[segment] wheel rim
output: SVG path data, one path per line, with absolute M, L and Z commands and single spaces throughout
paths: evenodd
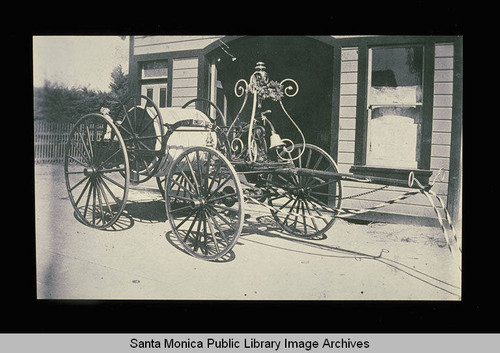
M 196 257 L 208 260 L 215 260 L 221 257 L 231 250 L 241 233 L 244 219 L 244 203 L 240 181 L 233 167 L 222 153 L 214 149 L 206 147 L 193 147 L 181 153 L 177 159 L 173 162 L 168 172 L 165 187 L 165 197 L 167 214 L 171 227 L 177 238 L 187 252 Z
M 104 229 L 115 223 L 125 208 L 128 192 L 129 165 L 125 145 L 116 127 L 111 120 L 99 114 L 89 114 L 79 120 L 70 133 L 65 152 L 65 177 L 69 198 L 74 208 L 76 217 L 85 224 L 94 228 Z
M 166 140 L 163 123 L 160 111 L 154 102 L 149 98 L 145 96 L 134 96 L 126 100 L 122 107 L 120 118 L 116 122 L 125 143 L 127 149 L 129 160 L 131 181 L 135 183 L 141 183 L 150 179 L 158 170 L 160 166 L 164 152 Z
M 337 211 L 333 210 L 340 208 L 341 200 L 341 180 L 328 179 L 306 176 L 298 176 L 290 174 L 269 174 L 268 179 L 272 187 L 277 188 L 278 195 L 267 198 L 269 205 L 280 211 L 271 211 L 274 219 L 283 230 L 292 235 L 307 238 L 312 238 L 323 234 L 333 225 Z M 324 171 L 338 172 L 336 164 L 332 157 L 319 147 L 307 144 L 301 157 L 294 161 L 295 167 Z M 303 145 L 296 145 L 295 149 L 301 150 Z

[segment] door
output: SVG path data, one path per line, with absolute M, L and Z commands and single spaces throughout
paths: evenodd
M 150 83 L 141 85 L 141 94 L 153 100 L 156 105 L 160 108 L 167 107 L 167 82 L 163 83 Z
M 140 78 L 141 94 L 152 99 L 159 108 L 163 108 L 168 106 L 167 96 L 168 92 L 169 68 L 169 60 L 156 60 L 154 61 L 146 61 L 141 63 L 141 74 Z

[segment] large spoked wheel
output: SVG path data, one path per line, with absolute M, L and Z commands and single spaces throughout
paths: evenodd
M 340 208 L 341 200 L 341 180 L 327 179 L 311 176 L 300 176 L 289 173 L 276 173 L 268 176 L 269 185 L 277 191 L 277 195 L 268 198 L 268 204 L 279 211 L 271 211 L 274 219 L 282 229 L 291 235 L 306 238 L 313 238 L 323 234 L 332 227 L 337 213 L 334 209 Z M 306 144 L 301 157 L 293 161 L 295 167 L 321 171 L 338 172 L 337 165 L 330 155 L 317 146 Z M 285 151 L 280 154 L 284 159 L 288 155 L 297 156 L 304 146 L 299 143 L 291 153 Z
M 151 99 L 141 95 L 128 98 L 122 105 L 122 110 L 118 120 L 116 122 L 127 148 L 129 160 L 131 176 L 131 181 L 135 183 L 141 183 L 146 181 L 153 177 L 160 167 L 166 144 L 165 129 L 159 109 Z
M 65 177 L 69 198 L 74 208 L 76 217 L 86 225 L 94 228 L 103 229 L 112 226 L 123 212 L 127 199 L 129 187 L 129 162 L 125 144 L 117 128 L 109 117 L 99 114 L 90 114 L 83 117 L 76 123 L 69 136 L 65 151 Z
M 192 147 L 182 152 L 169 168 L 165 185 L 165 197 L 167 216 L 173 232 L 186 251 L 195 257 L 207 260 L 215 260 L 223 256 L 233 248 L 241 233 L 244 220 L 244 201 L 242 189 L 239 179 L 232 165 L 222 153 L 210 147 Z

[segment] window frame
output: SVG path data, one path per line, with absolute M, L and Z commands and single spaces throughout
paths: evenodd
M 148 60 L 140 62 L 140 74 L 139 78 L 141 81 L 150 80 L 168 80 L 168 79 L 171 75 L 170 63 L 168 59 L 162 59 L 158 60 Z M 159 75 L 153 76 L 145 76 L 145 66 L 149 63 L 153 63 L 156 62 L 166 62 L 167 75 L 163 76 Z
M 435 42 L 432 38 L 412 37 L 387 37 L 367 38 L 357 43 L 358 51 L 358 69 L 356 113 L 356 126 L 354 160 L 354 164 L 349 171 L 357 174 L 372 175 L 377 169 L 384 170 L 388 178 L 400 178 L 402 172 L 413 171 L 423 171 L 422 176 L 431 174 L 430 168 L 431 156 L 432 128 L 434 84 L 434 64 Z M 424 52 L 423 56 L 422 91 L 423 89 L 422 104 L 422 114 L 421 147 L 420 151 L 419 162 L 416 169 L 376 166 L 372 166 L 366 165 L 368 133 L 368 70 L 370 70 L 368 57 L 369 53 L 369 49 L 376 47 L 403 47 L 406 46 L 422 46 Z
M 416 102 L 415 105 L 393 104 L 374 104 L 371 88 L 376 86 L 373 86 L 373 56 L 374 50 L 396 49 L 415 48 L 420 48 L 422 52 L 422 66 L 420 74 L 420 85 L 422 92 L 424 91 L 423 78 L 425 64 L 424 57 L 425 49 L 423 45 L 419 45 L 412 44 L 410 45 L 380 45 L 368 46 L 368 53 L 367 88 L 367 103 L 365 109 L 367 109 L 366 129 L 367 131 L 367 149 L 365 152 L 365 160 L 367 163 L 370 155 L 369 151 L 369 147 L 372 136 L 369 130 L 373 128 L 373 116 L 375 109 L 390 108 L 403 108 L 420 107 L 420 111 L 423 109 L 423 101 Z M 391 166 L 390 163 L 391 163 L 390 159 L 385 159 L 380 162 L 386 162 L 390 164 L 373 164 L 374 156 L 370 164 L 366 164 L 371 167 L 376 167 L 394 169 L 419 169 L 421 156 L 422 133 L 421 126 L 417 130 L 417 136 L 416 149 L 414 153 L 415 161 L 410 163 L 415 163 L 416 167 L 404 166 L 406 167 Z M 405 162 L 400 161 L 402 165 Z M 420 115 L 424 115 L 421 111 Z

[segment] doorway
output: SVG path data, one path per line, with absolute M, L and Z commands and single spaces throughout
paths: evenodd
M 293 97 L 283 97 L 282 102 L 288 113 L 302 131 L 307 143 L 314 144 L 330 152 L 331 132 L 333 77 L 333 46 L 312 38 L 303 36 L 245 36 L 225 43 L 221 42 L 219 46 L 207 54 L 207 58 L 215 70 L 217 77 L 211 82 L 217 82 L 218 87 L 217 92 L 223 92 L 226 104 L 228 125 L 235 118 L 243 102 L 243 98 L 235 96 L 234 89 L 236 82 L 240 79 L 244 79 L 248 82 L 250 77 L 254 71 L 257 62 L 264 62 L 270 79 L 279 82 L 288 78 L 295 80 L 299 87 L 298 93 Z M 277 102 L 266 99 L 264 108 L 273 111 L 268 117 L 271 121 L 282 138 L 288 138 L 297 143 L 301 142 L 300 134 L 290 121 Z M 220 100 L 220 96 L 211 98 Z M 246 114 L 242 113 L 242 119 Z
M 163 83 L 149 83 L 141 85 L 141 94 L 148 97 L 155 102 L 159 108 L 167 107 L 167 82 Z

